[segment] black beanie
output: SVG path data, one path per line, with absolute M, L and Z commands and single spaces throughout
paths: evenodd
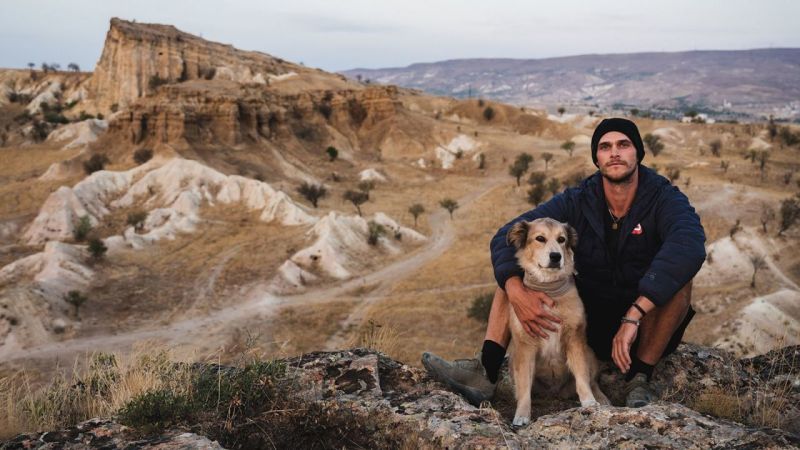
M 643 142 L 638 129 L 635 123 L 627 119 L 621 118 L 611 118 L 602 120 L 595 130 L 592 137 L 591 144 L 591 151 L 593 162 L 597 167 L 597 147 L 602 136 L 611 131 L 616 131 L 625 134 L 631 140 L 637 151 L 637 160 L 640 164 L 645 155 Z

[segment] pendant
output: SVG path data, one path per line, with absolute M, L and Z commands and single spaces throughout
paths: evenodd
M 612 230 L 617 230 L 618 228 L 618 224 L 616 223 L 612 223 Z

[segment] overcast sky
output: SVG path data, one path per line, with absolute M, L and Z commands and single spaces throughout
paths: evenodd
M 295 0 L 291 1 L 253 0 L 184 0 L 0 0 L 0 67 L 25 67 L 28 62 L 78 63 L 83 70 L 91 70 L 99 58 L 111 16 L 151 23 L 172 24 L 184 31 L 247 50 L 257 50 L 310 66 L 332 71 L 354 68 L 402 67 L 412 63 L 478 57 L 540 58 L 593 53 L 625 53 L 645 51 L 677 51 L 707 49 L 744 49 L 774 47 L 800 47 L 800 0 L 647 0 L 608 1 L 424 0 L 385 1 L 375 0 Z

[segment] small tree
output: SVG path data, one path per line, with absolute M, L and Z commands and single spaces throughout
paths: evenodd
M 737 219 L 735 224 L 733 225 L 729 231 L 729 236 L 732 240 L 733 239 L 736 233 L 742 230 L 741 221 L 741 219 Z
M 762 203 L 761 208 L 761 212 L 760 219 L 762 226 L 763 233 L 767 234 L 767 224 L 775 219 L 775 211 L 765 203 Z
M 74 314 L 77 320 L 79 317 L 79 308 L 89 299 L 76 290 L 70 290 L 64 297 L 65 302 L 73 306 L 74 310 Z
M 545 186 L 546 189 L 554 196 L 560 191 L 561 183 L 557 178 L 553 178 L 549 180 L 549 181 Z
M 79 72 L 80 70 L 80 69 L 79 65 L 73 62 L 68 64 L 68 69 L 71 71 L 75 72 Z
M 729 168 L 729 164 L 730 165 L 729 161 L 723 160 L 720 162 L 720 166 L 725 174 L 726 173 Z
M 445 198 L 440 201 L 440 206 L 448 211 L 450 216 L 451 220 L 453 219 L 453 212 L 457 209 L 459 208 L 458 202 L 450 198 Z
M 495 113 L 494 109 L 490 106 L 488 106 L 483 110 L 483 115 L 486 121 L 490 121 L 495 117 Z
M 486 159 L 485 154 L 481 153 L 478 156 L 479 163 L 478 168 L 480 170 L 482 170 L 486 168 Z
M 359 216 L 362 216 L 362 212 L 360 206 L 369 200 L 369 194 L 365 192 L 361 191 L 347 190 L 343 195 L 344 200 L 349 201 L 356 207 L 358 212 Z
M 332 162 L 336 160 L 338 156 L 338 151 L 335 147 L 331 146 L 327 147 L 326 152 L 329 158 L 329 161 Z
M 768 124 L 767 128 L 770 141 L 774 141 L 774 140 L 778 133 L 778 129 L 776 124 L 775 123 L 774 118 L 771 114 L 769 117 Z
M 325 197 L 327 194 L 327 190 L 324 185 L 318 184 L 312 184 L 307 182 L 303 182 L 297 189 L 298 192 L 316 208 L 318 207 L 318 200 Z
M 416 229 L 417 225 L 418 216 L 425 212 L 425 209 L 423 205 L 418 203 L 415 203 L 409 207 L 409 212 L 414 218 L 414 226 Z
M 543 184 L 546 179 L 546 174 L 542 172 L 537 171 L 531 173 L 528 179 L 528 184 L 533 185 Z
M 133 158 L 136 163 L 140 165 L 145 163 L 151 159 L 153 155 L 153 151 L 148 148 L 139 148 L 134 153 Z
M 103 170 L 105 165 L 109 162 L 108 158 L 103 154 L 93 154 L 88 160 L 83 163 L 84 170 L 87 175 L 89 175 L 97 171 Z
M 530 165 L 533 161 L 533 157 L 529 154 L 525 153 L 520 153 L 516 158 L 513 164 L 509 168 L 509 174 L 515 177 L 517 186 L 520 186 L 520 180 L 523 175 L 528 171 Z
M 537 184 L 528 190 L 527 195 L 528 193 L 527 201 L 531 204 L 535 206 L 542 202 L 545 196 L 546 192 L 545 187 L 541 184 Z
M 709 145 L 709 148 L 713 156 L 717 157 L 721 157 L 722 142 L 718 139 L 711 141 Z
M 571 156 L 572 158 L 575 147 L 576 143 L 570 140 L 563 142 L 560 148 L 566 151 L 568 154 L 570 158 Z
M 646 133 L 644 137 L 644 142 L 648 149 L 653 155 L 655 157 L 664 150 L 664 145 L 659 136 L 650 133 Z
M 108 249 L 102 240 L 98 238 L 91 238 L 88 243 L 88 250 L 94 260 L 99 260 L 104 256 Z
M 74 228 L 73 232 L 73 236 L 76 241 L 80 242 L 85 240 L 92 228 L 91 221 L 88 215 L 84 215 L 79 218 L 78 222 Z
M 128 214 L 127 219 L 127 224 L 134 227 L 134 230 L 138 232 L 142 230 L 144 226 L 144 222 L 146 219 L 148 214 L 144 211 L 135 211 Z
M 553 158 L 554 156 L 553 154 L 548 152 L 544 152 L 541 156 L 545 163 L 545 173 L 548 169 L 549 163 Z
M 753 272 L 750 287 L 755 289 L 756 285 L 756 275 L 759 269 L 766 268 L 766 264 L 765 257 L 761 255 L 750 255 L 750 261 L 753 267 Z
M 797 197 L 793 197 L 782 201 L 781 203 L 780 214 L 781 218 L 778 236 L 780 236 L 794 224 L 800 216 L 800 204 Z
M 667 169 L 667 174 L 666 174 L 671 183 L 674 184 L 674 182 L 680 178 L 680 169 L 676 167 L 672 166 Z
M 558 114 L 561 116 L 566 112 L 566 109 L 562 106 L 557 109 Z
M 748 149 L 744 154 L 744 159 L 749 159 L 751 162 L 753 165 L 758 157 L 758 152 L 754 149 Z
M 367 241 L 369 245 L 374 246 L 377 244 L 380 237 L 385 234 L 385 229 L 382 225 L 377 223 L 373 221 L 368 221 L 368 237 Z
M 759 168 L 762 180 L 764 179 L 765 175 L 766 164 L 770 157 L 770 153 L 766 150 L 762 150 L 758 155 L 759 164 Z

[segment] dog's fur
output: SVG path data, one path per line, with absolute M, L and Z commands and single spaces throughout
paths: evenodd
M 518 427 L 530 423 L 531 395 L 534 379 L 552 387 L 574 388 L 583 406 L 592 406 L 600 403 L 609 404 L 608 400 L 598 387 L 596 380 L 598 365 L 595 355 L 586 342 L 586 319 L 584 309 L 573 280 L 574 267 L 573 252 L 577 242 L 577 235 L 573 227 L 548 218 L 528 222 L 522 221 L 515 224 L 508 233 L 506 240 L 517 248 L 516 256 L 520 265 L 525 270 L 524 285 L 532 288 L 543 283 L 555 285 L 569 283 L 560 290 L 564 294 L 553 297 L 556 305 L 550 312 L 562 319 L 557 332 L 547 331 L 549 338 L 531 337 L 523 328 L 512 307 L 509 314 L 512 335 L 511 362 L 517 406 L 513 424 Z

